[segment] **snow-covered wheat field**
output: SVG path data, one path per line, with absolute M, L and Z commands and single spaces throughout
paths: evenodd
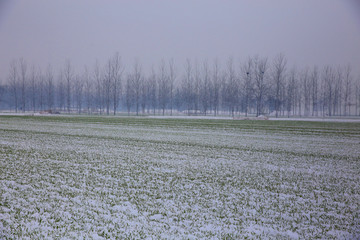
M 360 237 L 360 123 L 279 121 L 249 121 L 214 119 L 166 119 L 107 117 L 55 116 L 0 116 L 0 239 L 82 239 L 143 239 L 242 239 L 246 238 L 309 239 L 318 238 L 355 239 Z

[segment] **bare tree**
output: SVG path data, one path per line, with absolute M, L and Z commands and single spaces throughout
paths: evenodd
M 264 102 L 266 94 L 268 90 L 268 85 L 266 80 L 266 76 L 268 67 L 267 62 L 267 58 L 260 59 L 256 56 L 254 59 L 254 69 L 255 81 L 254 90 L 256 101 L 256 116 L 258 116 L 262 114 L 264 109 Z
M 167 72 L 166 69 L 165 61 L 163 60 L 162 60 L 159 67 L 158 80 L 158 84 L 159 90 L 158 94 L 159 102 L 160 107 L 162 111 L 162 115 L 166 114 L 165 113 L 165 109 L 168 102 L 169 96 L 170 86 L 169 82 L 169 77 Z
M 220 93 L 221 89 L 220 76 L 220 70 L 219 63 L 217 59 L 214 60 L 212 75 L 213 97 L 212 104 L 215 116 L 217 115 L 220 102 Z
M 151 104 L 153 111 L 154 116 L 156 111 L 157 105 L 157 87 L 156 74 L 153 68 L 152 69 L 151 74 L 149 78 L 148 79 L 148 91 L 150 106 Z
M 21 99 L 20 97 L 21 104 L 21 108 L 24 113 L 26 109 L 26 97 L 27 77 L 26 72 L 27 74 L 27 65 L 24 59 L 22 57 L 19 61 L 20 73 L 20 89 Z
M 358 113 L 360 117 L 360 112 L 358 112 L 360 105 L 360 77 L 359 75 L 357 83 L 355 87 L 355 115 L 358 115 Z
M 14 104 L 15 112 L 19 111 L 18 110 L 18 73 L 16 61 L 15 60 L 10 63 L 9 78 L 8 76 L 11 92 L 14 100 Z
M 0 103 L 1 105 L 2 98 L 4 91 L 4 87 L 2 83 L 2 81 L 0 78 Z
M 74 94 L 76 105 L 76 107 L 78 114 L 81 114 L 82 111 L 83 95 L 84 82 L 81 76 L 76 76 L 75 80 L 74 89 Z
M 328 116 L 332 116 L 332 107 L 333 97 L 334 85 L 335 77 L 333 71 L 333 69 L 329 66 L 325 66 L 322 75 L 322 89 L 323 95 L 322 99 L 323 105 L 323 114 L 325 114 L 326 109 L 327 111 Z
M 129 73 L 126 79 L 125 94 L 125 102 L 127 109 L 128 115 L 130 115 L 131 108 L 133 103 L 134 94 L 133 93 L 133 88 L 132 83 L 133 85 L 133 79 L 132 81 L 133 75 Z
M 46 101 L 46 95 L 45 82 L 45 78 L 42 72 L 41 73 L 41 69 L 39 69 L 39 80 L 37 85 L 38 91 L 38 95 L 39 101 L 38 99 L 39 105 L 39 107 L 41 111 L 44 110 L 45 105 Z
M 176 71 L 175 64 L 173 59 L 170 59 L 169 62 L 169 83 L 170 87 L 169 91 L 170 97 L 170 115 L 172 115 L 173 109 L 174 87 L 176 86 L 174 86 L 176 78 Z
M 93 74 L 93 78 L 95 82 L 96 86 L 96 106 L 101 116 L 103 110 L 104 94 L 103 95 L 104 91 L 103 81 L 101 75 L 100 68 L 98 62 L 96 61 L 94 68 Z
M 200 100 L 200 85 L 201 83 L 200 68 L 197 60 L 195 60 L 194 67 L 193 78 L 194 82 L 193 87 L 193 104 L 195 112 L 195 115 L 197 115 L 199 110 Z
M 352 66 L 348 65 L 345 67 L 344 84 L 344 96 L 343 94 L 344 100 L 344 116 L 349 115 L 351 114 L 350 110 L 351 104 L 351 96 L 352 84 L 351 67 Z
M 318 75 L 318 70 L 316 66 L 315 65 L 311 74 L 311 92 L 312 110 L 312 116 L 318 116 L 318 80 L 319 76 Z
M 93 105 L 93 83 L 89 75 L 89 71 L 88 71 L 87 67 L 85 67 L 83 75 L 84 86 L 85 96 L 85 100 L 87 112 L 89 114 L 91 114 L 91 112 Z
M 295 110 L 294 111 L 295 106 L 294 101 L 295 103 L 295 97 L 296 79 L 296 70 L 293 68 L 290 72 L 290 73 L 286 87 L 286 108 L 288 116 L 289 117 L 292 110 L 293 110 L 293 115 Z
M 243 94 L 243 102 L 245 114 L 245 116 L 247 116 L 249 111 L 250 104 L 253 94 L 253 85 L 252 76 L 254 75 L 253 66 L 253 60 L 249 57 L 246 62 L 245 62 L 241 68 L 241 72 L 243 81 L 242 88 L 244 89 Z
M 111 62 L 111 74 L 112 82 L 113 88 L 112 86 L 113 96 L 113 114 L 116 115 L 116 111 L 118 107 L 120 95 L 121 95 L 122 83 L 122 76 L 124 69 L 124 67 L 121 62 L 121 58 L 119 54 L 120 53 L 116 53 L 112 59 Z
M 50 65 L 48 65 L 45 77 L 45 83 L 47 107 L 50 112 L 53 108 L 54 102 L 54 85 L 53 74 L 52 69 Z
M 110 110 L 112 87 L 112 62 L 110 58 L 105 66 L 103 82 L 104 94 L 104 101 L 106 109 L 106 114 L 108 115 L 110 114 Z
M 233 59 L 229 58 L 227 63 L 226 76 L 227 81 L 226 82 L 225 90 L 224 94 L 225 94 L 224 98 L 229 111 L 234 118 L 235 108 L 238 103 L 239 91 L 239 87 L 234 67 Z
M 277 119 L 282 103 L 281 94 L 284 85 L 284 81 L 286 72 L 286 64 L 287 62 L 284 55 L 280 54 L 275 58 L 273 68 L 273 77 L 272 77 L 274 89 L 275 96 L 274 97 L 276 116 Z
M 305 69 L 302 73 L 301 75 L 302 91 L 304 98 L 304 115 L 307 116 L 309 115 L 310 111 L 310 106 L 311 88 L 311 83 L 308 75 L 308 69 Z
M 339 65 L 335 74 L 334 98 L 333 105 L 333 113 L 341 115 L 341 110 L 342 102 L 341 104 L 342 98 L 342 92 L 343 86 L 342 88 L 343 76 L 342 69 Z
M 296 74 L 296 82 L 295 93 L 294 106 L 295 114 L 296 114 L 301 117 L 302 113 L 303 97 L 304 94 L 303 93 L 302 74 L 302 70 L 299 70 Z
M 66 97 L 65 86 L 63 74 L 61 71 L 58 78 L 57 88 L 58 106 L 59 110 L 61 111 L 65 111 L 65 103 Z
M 133 98 L 135 102 L 136 114 L 137 116 L 139 113 L 140 100 L 141 88 L 143 79 L 142 74 L 142 67 L 138 60 L 136 60 L 134 64 L 133 75 L 131 79 L 132 79 L 132 83 L 134 98 Z
M 190 59 L 186 59 L 185 68 L 185 74 L 183 78 L 182 89 L 182 96 L 184 100 L 187 110 L 188 115 L 190 115 L 191 111 L 193 108 L 192 104 L 193 102 L 193 77 L 192 75 L 193 71 Z
M 140 102 L 142 113 L 143 114 L 145 114 L 146 108 L 147 104 L 148 106 L 149 98 L 148 83 L 148 79 L 147 77 L 143 77 L 142 80 L 140 92 Z
M 209 67 L 207 61 L 204 61 L 203 66 L 202 76 L 201 78 L 200 97 L 203 112 L 206 117 L 207 114 L 208 109 L 209 111 L 210 105 L 211 84 L 210 77 L 210 72 Z
M 31 69 L 30 78 L 30 97 L 31 107 L 34 113 L 36 111 L 36 107 L 37 91 L 37 86 L 38 78 L 39 78 L 38 74 L 34 65 L 33 65 Z
M 74 71 L 69 60 L 68 60 L 65 62 L 64 75 L 66 87 L 66 105 L 68 113 L 70 113 L 71 107 L 71 94 L 72 84 L 74 76 Z

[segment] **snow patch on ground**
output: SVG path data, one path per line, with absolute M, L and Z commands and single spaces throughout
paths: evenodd
M 0 239 L 40 239 L 63 238 L 68 239 L 89 238 L 100 239 L 123 238 L 183 239 L 256 238 L 309 239 L 318 238 L 357 239 L 360 235 L 359 220 L 360 199 L 359 128 L 356 124 L 351 130 L 342 125 L 337 129 L 317 128 L 305 129 L 300 124 L 287 128 L 261 123 L 254 125 L 244 122 L 232 125 L 196 126 L 180 123 L 171 125 L 132 123 L 125 124 L 113 123 L 43 121 L 3 118 L 0 127 Z

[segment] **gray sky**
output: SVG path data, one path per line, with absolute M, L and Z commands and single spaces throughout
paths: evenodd
M 153 64 L 157 65 L 162 58 L 173 58 L 181 68 L 187 57 L 200 60 L 206 58 L 211 61 L 217 57 L 223 61 L 231 56 L 236 60 L 243 60 L 250 55 L 268 56 L 270 60 L 280 52 L 285 54 L 290 65 L 296 64 L 298 67 L 331 64 L 335 65 L 350 63 L 355 71 L 360 68 L 360 1 L 354 0 L 183 0 L 134 0 L 130 1 L 92 0 L 0 0 L 0 80 L 7 77 L 10 60 L 22 57 L 29 63 L 35 63 L 43 69 L 50 63 L 55 69 L 62 68 L 66 59 L 70 59 L 79 73 L 85 64 L 92 68 L 97 58 L 101 65 L 118 50 L 128 68 L 131 68 L 136 57 L 147 69 Z

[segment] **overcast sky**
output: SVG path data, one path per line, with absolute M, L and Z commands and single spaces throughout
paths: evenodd
M 102 65 L 111 56 L 118 51 L 129 69 L 137 57 L 146 68 L 159 63 L 162 58 L 174 58 L 181 69 L 186 58 L 202 60 L 206 58 L 212 61 L 216 57 L 223 60 L 231 56 L 238 61 L 254 55 L 267 56 L 270 60 L 279 53 L 284 53 L 288 60 L 289 65 L 306 66 L 330 64 L 334 65 L 351 63 L 355 71 L 360 68 L 360 1 L 354 0 L 183 0 L 131 0 L 126 1 L 96 0 L 0 0 L 0 79 L 4 80 L 8 74 L 10 60 L 22 57 L 28 62 L 36 64 L 44 69 L 49 63 L 56 69 L 62 68 L 66 59 L 70 59 L 79 72 L 85 64 L 92 68 L 97 58 Z

